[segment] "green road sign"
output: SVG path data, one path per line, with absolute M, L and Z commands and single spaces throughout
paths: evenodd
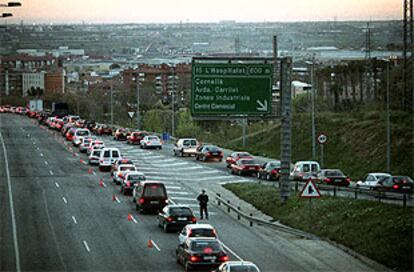
M 272 78 L 273 68 L 272 64 L 251 64 L 193 63 L 192 70 L 192 87 L 191 108 L 193 116 L 203 116 L 207 117 L 222 116 L 238 116 L 242 115 L 249 116 L 254 116 L 267 115 L 271 114 L 272 82 Z

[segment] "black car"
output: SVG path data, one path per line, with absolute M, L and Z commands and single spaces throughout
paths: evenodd
M 133 172 L 127 172 L 124 179 L 123 180 L 121 186 L 121 193 L 125 194 L 123 195 L 132 194 L 133 190 L 135 186 L 138 186 L 139 182 L 147 180 L 144 174 L 140 172 L 136 172 L 132 171 Z
M 265 179 L 269 181 L 272 180 L 279 180 L 280 176 L 281 161 L 270 161 L 266 163 L 262 165 L 262 166 L 257 173 L 257 177 L 260 179 Z
M 133 192 L 133 200 L 135 200 L 136 206 L 136 210 L 141 212 L 141 213 L 154 211 L 158 212 L 164 208 L 168 203 L 168 198 L 167 191 L 164 184 L 162 182 L 152 181 L 143 181 L 138 184 L 139 185 L 134 187 Z
M 163 228 L 164 232 L 167 232 L 172 229 L 181 230 L 185 225 L 189 224 L 193 224 L 197 222 L 197 220 L 192 210 L 188 206 L 178 205 L 169 205 L 165 206 L 158 216 L 158 225 Z
M 217 160 L 221 162 L 223 159 L 223 153 L 221 149 L 216 146 L 212 145 L 203 145 L 199 147 L 198 146 L 195 156 L 197 161 L 198 160 L 204 161 L 211 160 Z
M 349 186 L 350 182 L 351 182 L 350 178 L 345 175 L 341 170 L 337 169 L 322 169 L 321 171 L 317 173 L 316 180 L 316 182 L 323 184 L 329 185 L 340 186 Z
M 403 193 L 413 194 L 414 188 L 414 181 L 408 176 L 388 176 L 390 177 L 385 177 L 379 180 L 377 185 L 374 188 L 374 190 L 381 191 L 383 191 Z
M 229 257 L 218 240 L 214 238 L 187 238 L 183 244 L 179 244 L 176 250 L 176 255 L 177 263 L 180 263 L 184 265 L 185 271 L 189 271 L 195 268 L 205 268 L 214 269 L 220 266 L 224 262 L 228 261 Z

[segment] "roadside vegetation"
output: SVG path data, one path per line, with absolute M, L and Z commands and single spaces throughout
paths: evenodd
M 281 205 L 279 201 L 279 192 L 277 188 L 254 183 L 224 184 L 225 188 L 233 192 L 240 198 L 250 203 L 259 210 L 284 224 L 316 235 L 343 245 L 392 269 L 400 271 L 413 271 L 413 208 L 403 208 L 399 206 L 380 203 L 373 201 L 357 200 L 324 196 L 319 199 L 312 200 L 312 218 L 309 217 L 309 200 L 300 198 L 296 195 L 291 196 L 286 205 Z

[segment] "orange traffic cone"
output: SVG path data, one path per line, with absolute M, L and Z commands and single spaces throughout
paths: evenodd
M 80 163 L 84 163 L 84 160 L 82 159 L 80 159 Z
M 128 214 L 128 221 L 132 221 L 132 215 L 130 214 Z
M 149 248 L 153 248 L 153 244 L 151 239 L 149 239 L 148 242 L 147 247 Z
M 104 183 L 102 179 L 100 179 L 99 184 L 100 187 L 104 187 Z

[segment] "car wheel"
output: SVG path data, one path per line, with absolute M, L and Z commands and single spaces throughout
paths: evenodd
M 134 204 L 136 201 L 136 200 L 133 196 L 132 201 Z
M 163 225 L 163 229 L 165 233 L 168 233 L 168 229 L 169 231 L 168 226 L 165 222 Z
M 257 172 L 257 178 L 260 179 L 261 179 L 261 175 L 260 172 Z
M 184 155 L 183 151 L 180 151 L 180 157 L 184 157 Z
M 184 265 L 184 268 L 185 272 L 187 272 L 191 271 L 192 268 L 191 267 L 188 263 L 187 260 Z
M 157 148 L 160 150 L 163 148 L 160 146 Z
M 203 163 L 204 162 L 206 162 L 206 157 L 204 155 L 202 158 Z
M 239 169 L 238 174 L 240 176 L 242 176 L 242 173 Z
M 178 252 L 176 252 L 176 260 L 177 264 L 181 264 L 181 262 L 180 258 L 178 254 Z
M 271 178 L 270 174 L 267 174 L 266 176 L 266 180 L 269 181 L 271 180 Z
M 139 211 L 140 211 L 140 208 L 138 204 L 136 204 L 136 210 Z

